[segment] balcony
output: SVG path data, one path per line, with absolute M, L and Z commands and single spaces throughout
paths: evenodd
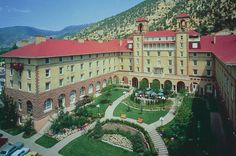
M 11 63 L 10 66 L 10 68 L 15 70 L 18 71 L 22 71 L 24 69 L 24 65 L 21 63 Z

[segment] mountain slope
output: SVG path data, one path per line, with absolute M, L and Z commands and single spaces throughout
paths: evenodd
M 33 27 L 23 26 L 18 26 L 10 27 L 0 28 L 0 48 L 11 47 L 18 41 L 32 38 L 37 35 L 50 36 L 56 37 L 58 38 L 62 38 L 66 35 L 70 35 L 76 32 L 78 32 L 90 25 L 86 24 L 88 25 L 81 25 L 69 26 L 59 31 L 54 31 L 38 29 Z
M 175 16 L 180 13 L 183 12 L 189 13 L 192 18 L 191 25 L 193 29 L 197 29 L 202 33 L 216 32 L 224 28 L 228 28 L 232 29 L 235 27 L 236 19 L 236 5 L 235 0 L 188 0 L 190 1 L 182 0 L 146 0 L 132 8 L 115 16 L 110 17 L 94 24 L 88 27 L 75 35 L 66 36 L 65 39 L 92 39 L 97 40 L 101 39 L 105 40 L 115 38 L 125 37 L 133 33 L 135 29 L 135 20 L 139 17 L 146 17 L 149 21 L 150 30 L 163 29 L 174 29 L 176 24 Z

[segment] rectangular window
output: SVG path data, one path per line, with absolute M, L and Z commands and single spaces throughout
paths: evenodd
M 84 79 L 84 74 L 81 74 L 81 81 L 85 80 Z
M 132 63 L 132 59 L 129 59 L 130 65 Z
M 89 72 L 89 77 L 92 77 L 92 72 Z
M 31 59 L 28 59 L 28 64 L 31 64 Z
M 180 43 L 180 47 L 183 48 L 183 43 Z
M 150 64 L 150 59 L 147 59 L 147 64 Z
M 132 66 L 128 66 L 130 67 L 130 71 L 134 70 L 133 69 Z
M 150 68 L 148 66 L 147 71 L 148 72 L 150 72 Z
M 83 64 L 80 65 L 81 71 L 83 68 Z
M 184 70 L 182 68 L 181 71 L 181 75 L 183 75 Z
M 31 92 L 31 83 L 29 83 L 27 84 L 28 88 L 28 92 Z
M 46 78 L 50 77 L 50 69 L 46 69 L 45 72 L 45 76 Z
M 70 56 L 70 59 L 71 61 L 75 59 L 74 58 L 73 56 Z
M 50 59 L 49 58 L 45 58 L 45 63 L 48 64 L 50 63 Z
M 183 66 L 183 60 L 180 61 L 181 66 Z
M 59 67 L 59 74 L 62 75 L 63 73 L 63 67 Z
M 172 60 L 169 60 L 169 65 L 172 65 Z
M 81 54 L 80 59 L 83 59 L 83 55 L 82 56 Z
M 89 68 L 93 67 L 92 66 L 92 62 L 89 62 Z
M 99 75 L 99 70 L 96 71 L 97 75 Z
M 147 52 L 147 56 L 150 56 L 150 52 L 148 50 Z
M 168 52 L 170 57 L 171 55 L 172 57 L 172 52 L 171 51 Z
M 63 79 L 60 79 L 59 82 L 59 86 L 62 87 L 63 85 Z
M 180 54 L 182 58 L 183 56 L 183 51 L 180 51 Z
M 159 57 L 161 55 L 160 52 L 160 51 L 157 52 L 158 54 Z
M 12 68 L 10 71 L 10 76 L 13 76 L 14 70 Z
M 121 70 L 125 69 L 124 68 L 122 64 L 121 66 Z
M 105 65 L 105 60 L 103 60 L 103 65 Z M 123 58 L 122 61 L 123 63 Z
M 211 53 L 207 53 L 207 57 L 211 57 Z
M 195 68 L 193 71 L 194 76 L 195 75 L 197 75 L 197 70 Z
M 196 57 L 197 55 L 197 53 L 193 53 L 193 56 Z
M 196 66 L 197 64 L 197 60 L 193 60 L 193 65 Z
M 74 76 L 71 76 L 71 83 L 74 83 Z
M 45 83 L 45 89 L 46 91 L 50 90 L 50 82 L 46 82 L 48 83 Z
M 139 67 L 137 67 L 137 71 L 139 71 Z
M 20 91 L 22 88 L 22 86 L 20 81 L 19 80 L 18 84 Z
M 63 62 L 63 58 L 61 57 L 59 57 L 59 62 Z
M 13 80 L 10 80 L 10 87 L 13 88 Z
M 27 70 L 27 78 L 30 79 L 31 79 L 31 70 Z
M 96 58 L 98 58 L 98 54 L 96 54 Z
M 211 70 L 207 70 L 207 76 L 211 76 Z
M 139 56 L 139 51 L 137 51 L 137 56 Z
M 21 99 L 18 99 L 18 110 L 21 111 L 22 111 L 22 103 Z
M 89 58 L 91 58 L 91 54 L 89 54 Z
M 207 61 L 207 66 L 211 66 L 211 61 Z
M 123 58 L 121 58 L 121 63 L 123 63 Z M 104 64 L 103 63 L 103 65 L 104 65 Z
M 74 72 L 74 65 L 71 65 L 71 72 Z
M 169 74 L 172 74 L 172 69 L 169 69 Z
M 103 70 L 103 73 L 105 73 L 105 67 Z

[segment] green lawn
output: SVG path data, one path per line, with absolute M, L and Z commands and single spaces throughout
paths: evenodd
M 46 135 L 43 135 L 43 136 L 36 140 L 35 143 L 36 143 L 46 148 L 50 148 L 56 144 L 57 143 L 59 142 L 55 139 Z
M 125 150 L 108 144 L 97 140 L 95 140 L 84 135 L 74 140 L 67 145 L 58 152 L 64 156 L 105 156 L 138 156 L 138 154 L 131 152 Z
M 20 127 L 15 127 L 17 128 L 3 129 L 2 130 L 14 136 L 19 134 L 23 132 L 23 129 Z
M 211 155 L 211 147 L 214 143 L 211 133 L 210 124 L 210 116 L 211 106 L 208 106 L 205 101 L 199 98 L 190 98 L 185 97 L 183 103 L 179 109 L 176 116 L 174 120 L 173 120 L 168 124 L 158 129 L 159 132 L 162 133 L 165 142 L 168 147 L 169 154 L 173 156 L 187 156 L 192 155 L 196 156 Z M 171 138 L 175 139 L 171 141 Z M 190 114 L 189 118 L 187 116 Z
M 149 110 L 164 108 L 162 107 L 169 106 L 170 106 L 174 103 L 170 100 L 166 100 L 166 101 L 163 102 L 165 103 L 155 104 L 144 104 L 143 107 L 145 109 L 151 109 Z M 131 100 L 130 101 L 130 96 L 124 100 L 125 103 L 131 106 L 136 108 L 140 108 L 140 104 L 137 103 Z
M 121 96 L 122 96 L 124 91 L 128 91 L 125 89 L 120 89 L 114 88 L 109 91 L 103 92 L 100 96 L 96 98 L 94 103 L 86 107 L 88 111 L 92 113 L 93 115 L 93 116 L 97 117 L 99 111 L 100 114 L 104 114 L 106 110 L 110 103 L 112 103 Z M 97 105 L 99 104 L 100 106 L 99 110 L 96 106 Z
M 128 106 L 122 103 L 118 105 L 113 113 L 114 116 L 116 116 L 120 117 L 121 114 L 126 114 L 127 116 L 127 118 L 131 118 L 136 120 L 136 119 L 140 117 L 143 118 L 143 122 L 149 124 L 150 124 L 158 120 L 159 120 L 160 117 L 164 116 L 169 112 L 167 111 L 143 111 L 142 115 L 140 109 L 139 110 L 137 109 L 130 108 L 130 109 L 129 113 L 127 110 Z

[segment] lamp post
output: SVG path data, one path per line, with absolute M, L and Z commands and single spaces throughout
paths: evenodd
M 160 117 L 161 125 L 162 126 L 163 125 L 164 117 Z

